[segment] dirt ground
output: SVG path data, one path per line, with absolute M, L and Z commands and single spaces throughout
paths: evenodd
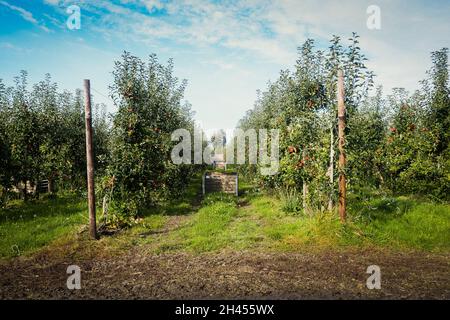
M 450 256 L 441 254 L 384 252 L 367 250 L 335 252 L 328 251 L 297 253 L 224 252 L 201 254 L 178 253 L 157 255 L 144 253 L 138 250 L 132 250 L 116 256 L 74 260 L 70 255 L 57 258 L 47 253 L 36 254 L 30 258 L 17 258 L 10 261 L 0 263 L 0 299 L 225 299 L 363 299 L 367 298 L 398 299 L 450 299 Z M 78 264 L 81 269 L 81 290 L 68 290 L 66 286 L 67 276 L 66 269 L 69 264 Z M 381 290 L 370 290 L 366 288 L 367 266 L 376 264 L 381 268 Z

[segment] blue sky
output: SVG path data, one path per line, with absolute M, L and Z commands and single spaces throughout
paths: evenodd
M 325 46 L 334 33 L 347 40 L 353 30 L 361 35 L 361 47 L 370 60 L 368 64 L 377 75 L 377 83 L 383 85 L 387 94 L 394 86 L 414 90 L 430 65 L 429 51 L 450 46 L 450 1 L 363 1 L 317 1 L 291 0 L 269 1 L 264 0 L 220 1 L 181 0 L 173 1 L 146 0 L 84 1 L 54 0 L 33 1 L 26 0 L 0 0 L 0 77 L 9 85 L 21 69 L 29 71 L 30 82 L 40 81 L 48 71 L 63 90 L 81 88 L 83 78 L 91 79 L 95 101 L 106 103 L 110 111 L 115 111 L 107 96 L 114 62 L 125 49 L 143 58 L 155 52 L 162 62 L 174 57 L 176 76 L 189 81 L 185 97 L 193 106 L 197 120 L 205 129 L 218 128 L 232 128 L 256 100 L 256 89 L 265 89 L 267 82 L 275 79 L 281 69 L 292 68 L 296 59 L 296 48 L 308 38 L 314 38 L 320 46 Z M 369 30 L 366 25 L 368 5 L 379 5 L 381 12 L 381 30 Z M 65 10 L 71 5 L 78 5 L 81 10 L 81 30 L 69 30 L 65 24 L 69 15 Z

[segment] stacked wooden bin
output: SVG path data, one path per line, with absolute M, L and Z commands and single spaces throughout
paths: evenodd
M 203 176 L 203 181 L 202 186 L 203 194 L 215 192 L 221 192 L 233 194 L 238 195 L 238 174 L 234 172 L 233 173 L 219 172 L 205 172 Z

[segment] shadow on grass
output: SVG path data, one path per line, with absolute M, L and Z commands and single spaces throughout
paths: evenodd
M 157 206 L 145 209 L 142 214 L 143 218 L 153 215 L 164 215 L 171 216 L 188 215 L 193 213 L 199 209 L 201 202 L 202 196 L 201 191 L 201 175 L 199 174 L 193 177 L 188 185 L 183 189 L 179 195 L 161 203 Z
M 59 216 L 63 211 L 65 216 L 69 216 L 73 214 L 79 213 L 83 206 L 82 200 L 79 196 L 73 195 L 63 195 L 55 198 L 46 198 L 38 200 L 31 200 L 26 202 L 22 200 L 14 200 L 5 208 L 0 210 L 0 224 L 4 222 L 20 220 L 23 221 L 29 221 L 38 217 L 42 218 L 44 217 Z
M 358 220 L 362 220 L 373 221 L 373 220 L 386 221 L 401 217 L 411 209 L 415 204 L 414 200 L 403 197 L 383 197 L 383 198 L 364 200 L 359 200 L 349 201 L 349 211 L 352 215 L 352 216 Z

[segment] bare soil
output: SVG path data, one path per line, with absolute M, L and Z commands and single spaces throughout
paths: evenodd
M 119 255 L 74 258 L 73 254 L 53 255 L 48 250 L 26 258 L 18 258 L 0 263 L 0 299 L 235 299 L 370 299 L 374 298 L 391 299 L 450 299 L 450 256 L 446 254 L 433 254 L 418 252 L 403 253 L 387 251 L 355 250 L 351 251 L 324 251 L 297 253 L 232 252 L 228 251 L 200 254 L 178 253 L 156 255 L 148 254 L 137 248 Z M 81 290 L 68 290 L 66 286 L 67 277 L 66 268 L 72 264 L 80 265 L 82 271 Z M 374 264 L 381 267 L 382 285 L 380 290 L 370 290 L 366 288 L 367 267 Z

